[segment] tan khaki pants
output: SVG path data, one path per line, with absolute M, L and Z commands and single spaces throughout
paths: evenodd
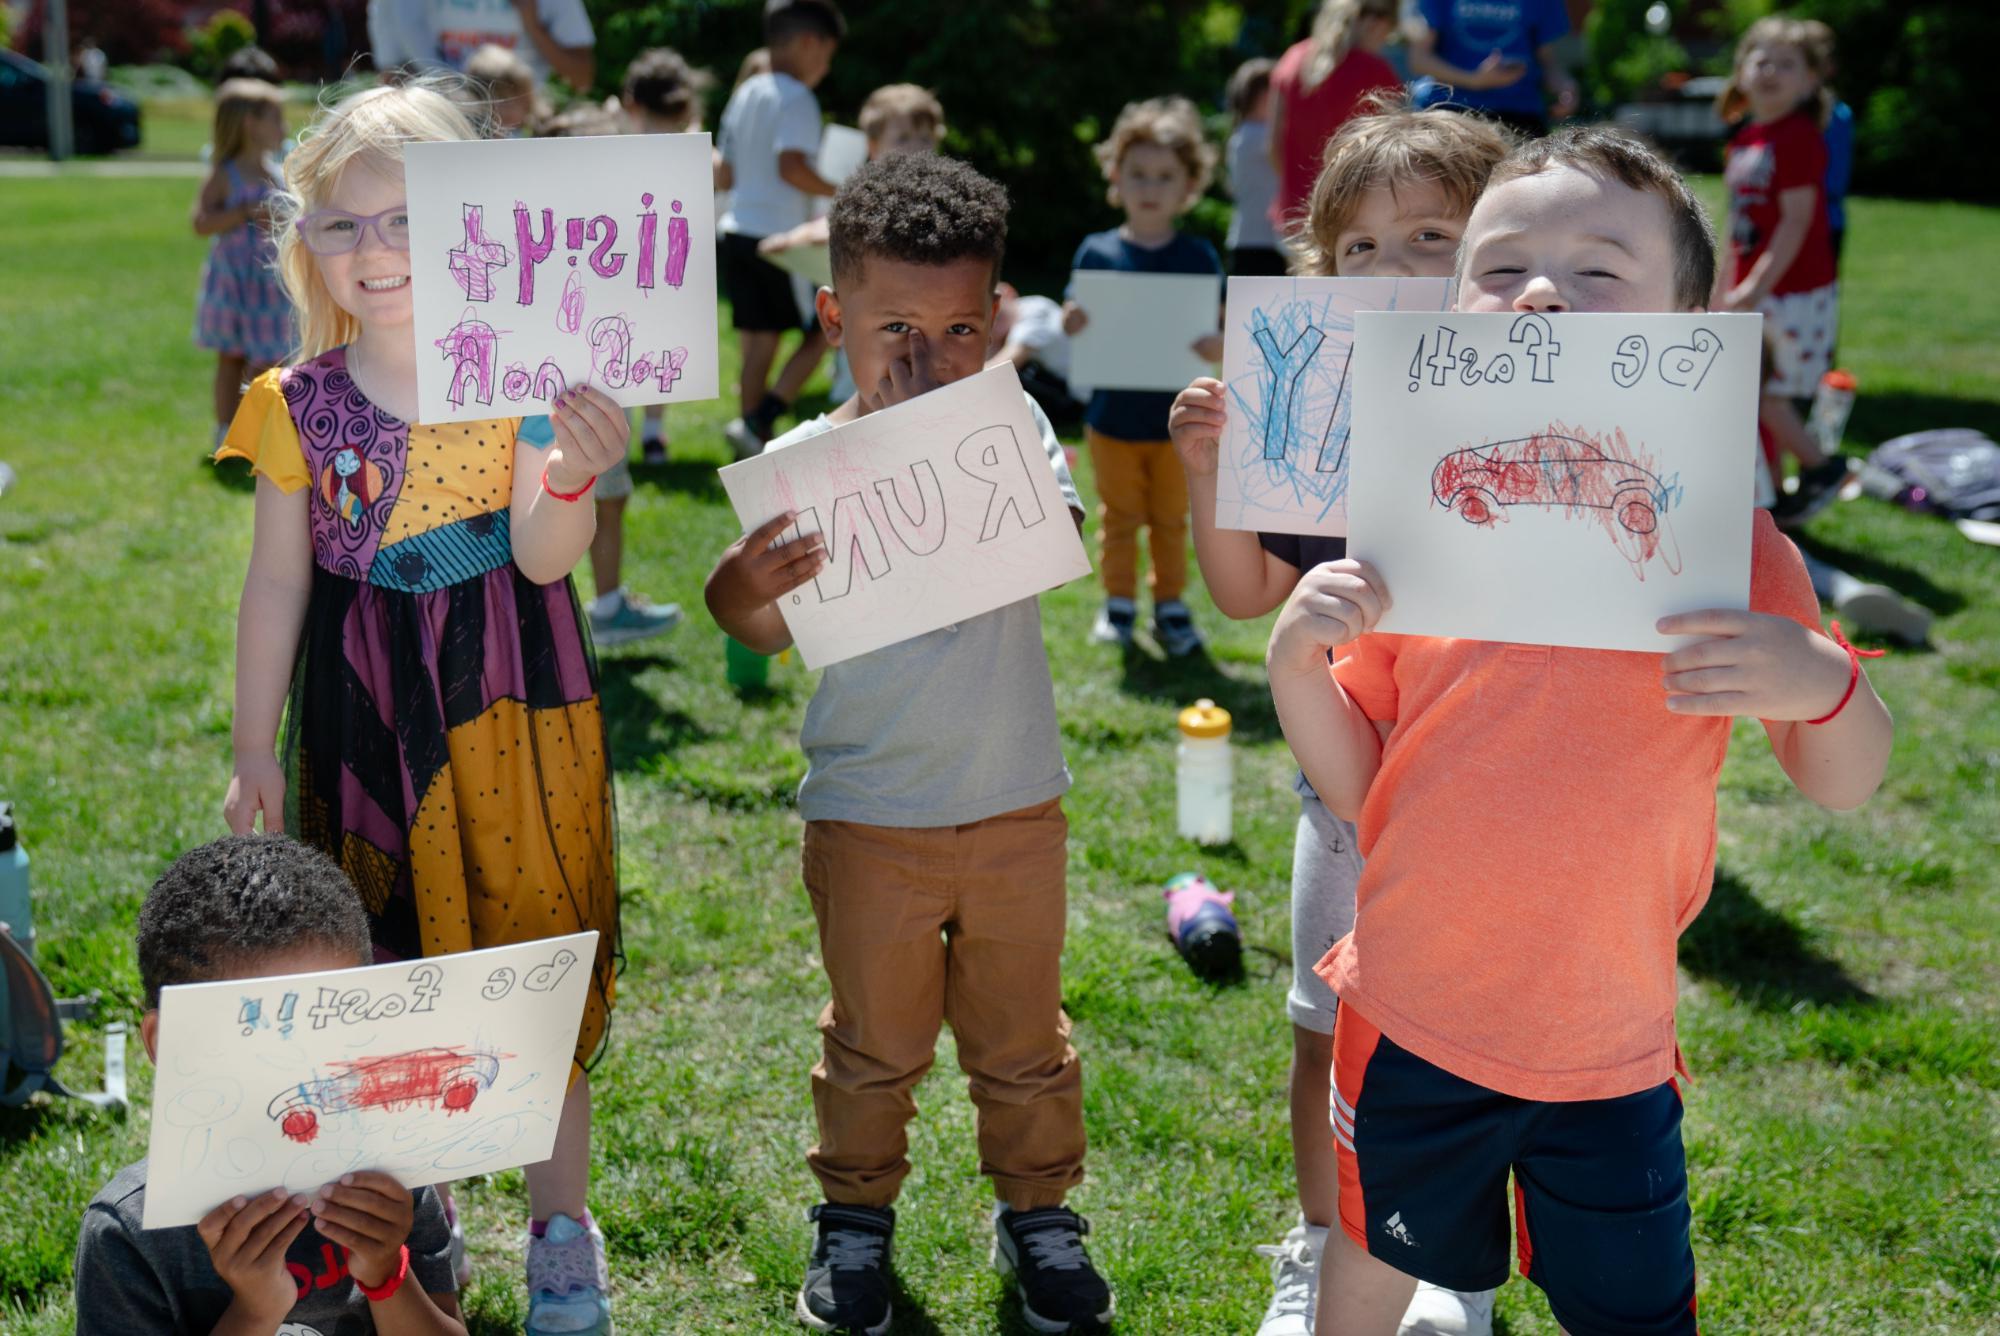
M 1065 927 L 1066 821 L 1058 799 L 970 824 L 932 829 L 892 828 L 833 821 L 808 822 L 803 843 L 804 878 L 815 914 L 832 998 L 819 1019 L 824 1052 L 811 1077 L 820 1140 L 807 1156 L 828 1201 L 880 1208 L 892 1203 L 908 1170 L 906 1125 L 917 1109 L 911 1090 L 931 1066 L 941 1021 L 950 1023 L 976 1112 L 980 1166 L 1004 1201 L 1023 1209 L 1059 1204 L 1082 1177 L 1084 1146 L 1080 1068 L 1061 1006 L 1059 967 Z
M 1171 441 L 1133 442 L 1085 430 L 1099 497 L 1100 578 L 1109 597 L 1137 597 L 1137 530 L 1146 526 L 1151 564 L 1147 585 L 1155 603 L 1180 599 L 1186 587 L 1189 492 L 1183 466 Z

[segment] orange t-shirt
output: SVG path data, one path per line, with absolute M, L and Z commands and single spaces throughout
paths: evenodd
M 1331 671 L 1369 719 L 1394 723 L 1359 818 L 1359 848 L 1367 860 L 1358 888 L 1355 927 L 1316 967 L 1342 1000 L 1406 1050 L 1469 1081 L 1521 1098 L 1550 1101 L 1610 1098 L 1657 1086 L 1675 1073 L 1676 941 L 1710 894 L 1716 837 L 1715 790 L 1732 726 L 1730 718 L 1680 716 L 1666 710 L 1659 655 L 1373 633 L 1355 642 Z M 1751 607 L 1819 629 L 1818 607 L 1801 556 L 1760 510 L 1753 525 Z

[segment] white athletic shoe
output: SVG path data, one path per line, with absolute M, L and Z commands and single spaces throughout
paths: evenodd
M 1272 1258 L 1273 1294 L 1256 1336 L 1313 1336 L 1320 1257 L 1328 1235 L 1327 1227 L 1308 1225 L 1302 1221 L 1290 1229 L 1278 1245 L 1258 1245 L 1257 1253 Z
M 1398 1329 L 1398 1336 L 1492 1336 L 1495 1291 L 1459 1292 L 1419 1281 L 1415 1293 Z

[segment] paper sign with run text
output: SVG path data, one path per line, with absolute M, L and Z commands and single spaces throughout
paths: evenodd
M 829 561 L 816 577 L 777 602 L 806 665 L 817 669 L 986 613 L 1086 575 L 1091 568 L 1047 451 L 1013 366 L 1003 364 L 811 438 L 724 468 L 720 476 L 746 532 L 789 510 L 799 517 L 779 542 L 816 532 L 823 534 Z

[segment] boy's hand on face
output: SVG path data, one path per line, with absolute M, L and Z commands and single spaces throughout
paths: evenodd
M 1224 341 L 1221 333 L 1215 332 L 1204 336 L 1193 343 L 1192 350 L 1205 361 L 1212 363 L 1218 363 L 1222 360 L 1224 352 Z
M 347 1250 L 349 1275 L 368 1288 L 379 1288 L 395 1275 L 413 1224 L 414 1204 L 411 1193 L 390 1175 L 374 1171 L 356 1171 L 320 1188 L 312 1205 L 316 1227 L 324 1237 Z
M 886 373 L 873 390 L 860 396 L 863 407 L 868 411 L 877 411 L 912 399 L 939 387 L 928 341 L 922 331 L 913 327 L 907 333 L 907 352 L 889 361 Z
M 1065 334 L 1073 336 L 1081 332 L 1088 324 L 1088 314 L 1073 300 L 1065 300 L 1062 309 L 1062 327 Z
M 247 1199 L 238 1196 L 209 1212 L 196 1226 L 216 1271 L 233 1293 L 234 1303 L 253 1316 L 279 1322 L 296 1305 L 298 1288 L 285 1263 L 286 1252 L 310 1220 L 305 1197 L 295 1198 L 281 1188 Z
M 1847 653 L 1833 641 L 1785 617 L 1743 611 L 1709 610 L 1665 617 L 1656 624 L 1662 634 L 1710 637 L 1663 656 L 1662 669 L 1667 708 L 1673 713 L 1697 716 L 1747 716 L 1776 721 L 1817 720 L 1834 709 L 1846 689 L 1853 669 Z
M 1368 562 L 1347 558 L 1322 564 L 1304 573 L 1276 620 L 1267 659 L 1269 673 L 1298 675 L 1325 671 L 1327 651 L 1350 643 L 1374 628 L 1391 603 L 1378 572 Z
M 1170 436 L 1188 474 L 1192 476 L 1213 476 L 1219 469 L 1220 438 L 1227 424 L 1226 400 L 1222 381 L 1211 377 L 1199 377 L 1176 396 L 1169 414 Z
M 740 538 L 727 549 L 708 581 L 707 592 L 709 607 L 720 615 L 745 615 L 770 604 L 813 578 L 827 562 L 823 537 L 816 532 L 775 547 L 776 540 L 796 521 L 796 513 L 787 511 Z
M 557 442 L 547 464 L 547 477 L 554 490 L 569 494 L 580 490 L 625 457 L 631 428 L 622 408 L 602 392 L 586 385 L 568 389 L 552 403 L 550 416 Z

